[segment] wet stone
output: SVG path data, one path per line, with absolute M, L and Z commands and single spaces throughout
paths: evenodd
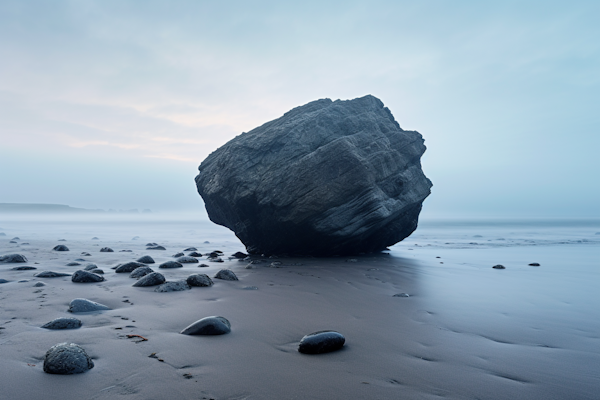
M 182 268 L 183 266 L 182 264 L 176 261 L 167 261 L 159 265 L 159 268 L 165 269 L 174 268 Z
M 167 292 L 182 291 L 191 289 L 191 288 L 186 282 L 186 281 L 181 280 L 179 281 L 173 281 L 164 283 L 156 288 L 154 291 L 157 292 Z
M 84 256 L 91 256 L 91 254 L 87 252 L 82 252 L 81 255 Z
M 72 313 L 79 313 L 99 311 L 106 310 L 111 310 L 108 306 L 86 299 L 80 298 L 76 298 L 70 302 L 68 311 Z
M 172 255 L 172 257 L 176 258 L 184 256 L 184 253 L 180 252 L 177 253 Z
M 42 282 L 38 282 L 32 286 L 37 287 L 41 287 L 46 286 L 46 284 Z
M 326 353 L 338 350 L 342 348 L 345 342 L 345 337 L 336 331 L 330 331 L 318 331 L 305 336 L 301 340 L 298 349 L 299 353 L 310 354 L 319 354 Z
M 166 250 L 166 248 L 162 246 L 158 245 L 156 246 L 152 246 L 147 248 L 147 250 Z
M 187 256 L 192 257 L 200 257 L 204 256 L 200 253 L 196 251 L 193 251 L 187 254 L 189 255 Z
M 187 284 L 194 287 L 209 287 L 213 285 L 213 282 L 208 275 L 204 274 L 191 274 L 186 280 Z
M 58 245 L 53 248 L 54 251 L 69 251 L 68 247 L 64 245 Z
M 541 265 L 538 263 L 530 263 L 527 265 L 532 266 L 536 266 L 537 267 Z
M 240 251 L 237 252 L 231 255 L 233 256 L 233 257 L 242 259 L 247 257 L 248 255 L 242 252 L 238 252 Z
M 209 265 L 205 264 L 201 263 L 203 264 L 199 264 L 198 267 L 201 268 L 209 267 Z
M 0 256 L 0 262 L 7 263 L 22 263 L 27 262 L 27 258 L 23 255 L 19 254 L 7 254 L 9 255 L 4 255 Z
M 197 251 L 197 248 L 193 247 L 189 247 L 183 250 L 184 251 Z
M 394 294 L 393 297 L 410 297 L 410 295 L 406 293 L 397 293 L 399 294 Z
M 104 271 L 101 269 L 95 269 L 88 271 L 94 274 L 104 274 Z
M 62 318 L 57 318 L 49 322 L 42 326 L 42 328 L 55 330 L 66 329 L 76 329 L 82 326 L 82 322 L 77 318 L 61 317 Z
M 96 264 L 90 263 L 86 265 L 83 269 L 87 271 L 93 270 L 98 268 Z
M 46 278 L 51 278 L 60 277 L 71 276 L 71 274 L 65 273 L 56 272 L 52 271 L 44 271 L 34 274 L 35 277 Z
M 181 331 L 181 334 L 190 335 L 218 335 L 225 334 L 231 332 L 231 325 L 229 321 L 225 318 L 220 316 L 210 316 L 201 319 L 195 322 L 187 327 Z
M 8 280 L 0 278 L 0 284 L 6 283 L 10 282 Z
M 154 264 L 155 262 L 155 261 L 151 256 L 147 255 L 141 257 L 136 261 L 138 262 L 146 264 Z
M 104 247 L 100 249 L 100 252 L 114 252 L 114 250 L 112 248 L 108 247 Z
M 68 266 L 77 266 L 81 265 L 80 263 L 76 262 L 71 262 L 65 265 Z
M 145 267 L 141 267 L 134 269 L 128 277 L 133 278 L 137 279 L 147 275 L 154 272 L 151 267 L 143 266 Z
M 91 272 L 82 270 L 77 270 L 72 276 L 72 282 L 77 283 L 88 283 L 101 282 L 105 280 L 105 278 L 101 276 L 95 274 Z
M 223 280 L 232 281 L 238 281 L 238 279 L 234 272 L 228 269 L 221 269 L 214 277 L 214 278 Z
M 150 242 L 145 245 L 148 247 L 155 246 L 159 245 L 156 243 Z
M 491 268 L 498 269 L 504 269 L 506 268 L 502 265 L 498 264 L 499 265 L 495 265 Z
M 141 267 L 145 267 L 145 265 L 139 262 L 133 261 L 134 262 L 129 262 L 121 265 L 116 268 L 115 271 L 117 273 L 130 273 L 136 269 Z
M 34 270 L 38 269 L 36 267 L 28 266 L 18 266 L 20 267 L 15 267 L 11 268 L 11 270 L 20 271 L 30 270 Z
M 82 347 L 73 343 L 60 343 L 53 346 L 45 353 L 43 368 L 44 372 L 51 374 L 58 374 L 65 375 L 76 374 L 85 372 L 94 367 L 93 361 Z
M 196 258 L 188 256 L 182 256 L 177 259 L 177 262 L 182 263 L 196 263 L 200 262 Z
M 142 277 L 136 282 L 132 285 L 135 287 L 140 287 L 157 286 L 162 284 L 166 282 L 165 277 L 161 273 L 157 272 L 152 272 Z

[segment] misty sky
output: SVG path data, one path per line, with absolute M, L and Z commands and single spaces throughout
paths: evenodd
M 299 1 L 0 1 L 0 202 L 56 203 L 87 208 L 149 208 L 157 211 L 202 208 L 193 180 L 200 162 L 211 152 L 235 136 L 282 115 L 291 108 L 320 98 L 349 99 L 371 94 L 381 99 L 404 129 L 417 130 L 424 136 L 428 149 L 422 161 L 425 173 L 434 183 L 433 192 L 424 205 L 425 216 L 600 217 L 600 30 L 598 1 Z

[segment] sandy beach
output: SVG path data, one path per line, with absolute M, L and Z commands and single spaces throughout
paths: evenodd
M 58 218 L 21 220 L 17 218 L 0 219 L 0 254 L 24 254 L 27 264 L 0 263 L 0 299 L 0 399 L 167 399 L 592 399 L 600 397 L 600 293 L 597 288 L 600 277 L 600 227 L 592 222 L 569 223 L 473 224 L 423 222 L 415 234 L 384 253 L 338 258 L 274 258 L 252 257 L 253 265 L 228 256 L 245 248 L 229 231 L 205 221 L 143 216 L 92 220 Z M 240 281 L 213 280 L 214 286 L 160 294 L 151 287 L 131 287 L 136 280 L 110 269 L 118 264 L 133 261 L 148 254 L 157 262 L 149 266 L 172 282 L 199 272 L 213 277 L 223 267 L 234 271 Z M 82 374 L 61 376 L 43 373 L 43 356 L 50 347 L 63 341 L 81 345 L 93 359 L 94 368 Z M 328 329 L 339 331 L 347 340 L 342 350 L 320 355 L 304 355 L 297 351 L 299 341 L 305 334 Z M 209 267 L 186 263 L 182 268 L 159 270 L 158 265 L 192 245 L 202 254 L 216 250 L 224 252 L 223 263 L 200 261 Z M 215 314 L 231 321 L 231 333 L 218 336 L 189 336 L 178 333 L 192 322 Z M 71 274 L 90 262 L 103 269 L 106 281 L 98 283 L 72 283 L 70 277 L 42 278 L 33 275 L 46 270 Z M 80 314 L 67 313 L 70 300 L 81 297 L 107 305 L 111 310 Z M 76 317 L 82 321 L 81 329 L 43 330 L 44 324 L 58 317 Z M 167 250 L 146 250 L 146 243 L 162 244 Z M 10 269 L 24 264 L 37 270 L 16 271 Z M 69 252 L 52 251 L 59 244 L 67 245 Z M 109 246 L 114 252 L 99 252 Z M 506 269 L 491 268 L 501 263 Z M 75 261 L 82 266 L 66 266 Z

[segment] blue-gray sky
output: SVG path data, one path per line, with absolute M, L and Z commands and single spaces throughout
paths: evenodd
M 148 208 L 159 210 L 202 208 L 193 181 L 197 166 L 209 153 L 238 134 L 282 115 L 289 109 L 319 98 L 349 99 L 371 94 L 384 101 L 404 129 L 417 130 L 424 136 L 428 149 L 422 161 L 425 173 L 434 182 L 433 193 L 425 204 L 424 213 L 431 216 L 514 216 L 599 217 L 600 130 L 600 1 L 302 1 L 25 1 L 2 0 L 0 10 L 0 202 L 58 203 L 87 208 Z

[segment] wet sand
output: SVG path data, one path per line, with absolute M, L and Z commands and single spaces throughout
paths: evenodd
M 0 264 L 0 278 L 10 281 L 0 285 L 0 398 L 167 399 L 334 399 L 479 399 L 595 399 L 600 394 L 600 292 L 596 289 L 600 278 L 600 229 L 585 227 L 572 230 L 483 227 L 454 229 L 424 227 L 407 240 L 382 254 L 337 258 L 258 258 L 265 262 L 253 265 L 224 257 L 225 263 L 206 262 L 207 269 L 191 263 L 174 270 L 159 270 L 157 265 L 191 245 L 202 253 L 220 249 L 226 256 L 245 249 L 230 233 L 207 223 L 133 220 L 127 221 L 47 222 L 13 220 L 1 222 L 0 254 L 23 253 L 30 261 L 25 264 Z M 135 280 L 111 270 L 114 265 L 136 259 L 150 254 L 158 263 L 149 265 L 170 280 L 184 279 L 192 273 L 205 273 L 212 277 L 221 268 L 231 268 L 240 281 L 215 281 L 214 286 L 170 293 L 155 293 L 152 288 L 131 287 Z M 45 374 L 42 369 L 44 352 L 59 342 L 79 343 L 92 357 L 96 367 L 83 374 L 64 376 Z M 319 355 L 303 355 L 296 350 L 302 336 L 323 329 L 333 329 L 346 336 L 346 344 L 341 351 Z M 36 278 L 32 274 L 45 270 L 72 273 L 81 267 L 65 265 L 80 257 L 104 270 L 106 282 L 78 284 L 67 278 Z M 224 315 L 231 323 L 233 332 L 220 336 L 188 336 L 178 333 L 194 321 L 210 315 Z M 69 301 L 80 296 L 112 307 L 109 311 L 74 315 L 67 312 Z M 73 316 L 83 320 L 80 329 L 55 331 L 39 328 L 54 318 Z M 167 251 L 145 250 L 149 241 L 165 246 Z M 11 271 L 12 266 L 36 266 L 36 271 Z M 70 252 L 51 251 L 56 244 L 68 245 Z M 100 247 L 112 247 L 115 253 L 99 253 Z M 126 335 L 141 335 L 149 340 L 140 342 Z M 503 271 L 491 268 L 497 263 L 507 267 Z M 34 287 L 39 280 L 47 286 Z M 404 292 L 410 297 L 393 297 Z M 8 242 L 17 235 L 17 244 Z

